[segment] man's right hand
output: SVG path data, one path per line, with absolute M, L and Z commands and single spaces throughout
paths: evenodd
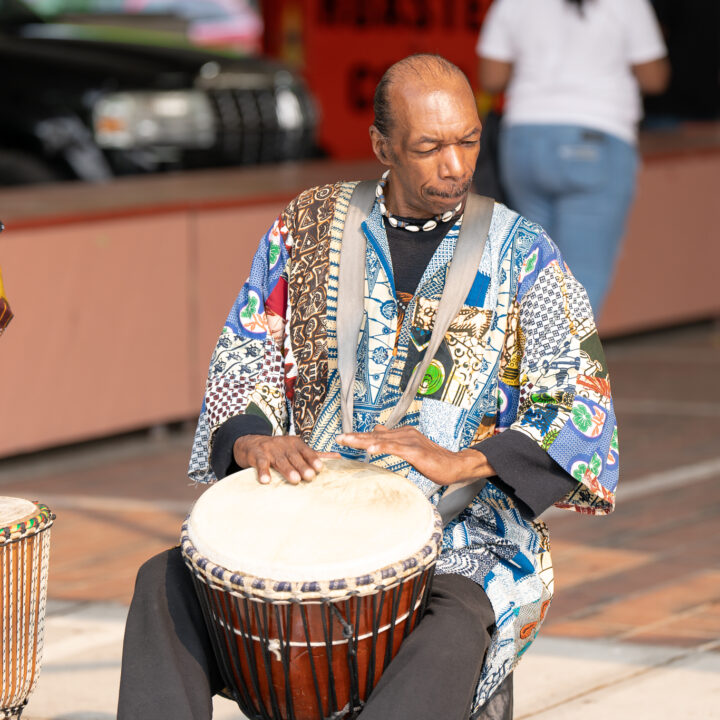
M 339 453 L 318 452 L 309 447 L 299 436 L 282 436 L 246 435 L 237 439 L 232 447 L 235 461 L 240 468 L 252 467 L 256 469 L 259 482 L 265 484 L 270 482 L 270 468 L 274 469 L 281 473 L 290 484 L 298 484 L 302 480 L 310 482 L 323 467 L 322 458 L 340 457 Z

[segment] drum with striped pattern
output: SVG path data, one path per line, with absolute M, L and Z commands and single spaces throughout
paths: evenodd
M 55 518 L 47 506 L 19 498 L 0 496 L 0 625 L 2 648 L 2 670 L 0 692 L 0 718 L 14 720 L 19 718 L 37 681 L 42 653 L 49 556 L 50 528 Z

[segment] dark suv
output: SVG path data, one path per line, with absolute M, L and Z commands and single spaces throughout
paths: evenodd
M 316 116 L 314 104 L 302 80 L 280 64 L 263 58 L 245 57 L 199 49 L 169 35 L 110 27 L 46 23 L 18 0 L 0 0 L 0 184 L 16 184 L 64 179 L 103 180 L 117 175 L 175 169 L 263 163 L 305 158 L 315 154 Z

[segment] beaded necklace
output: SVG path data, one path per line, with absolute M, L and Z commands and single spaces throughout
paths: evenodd
M 404 229 L 411 232 L 428 231 L 432 230 L 437 227 L 439 222 L 446 222 L 459 212 L 462 205 L 462 201 L 453 209 L 437 215 L 427 221 L 421 226 L 408 223 L 393 216 L 387 209 L 385 202 L 384 190 L 390 170 L 388 169 L 383 174 L 376 188 L 376 196 L 381 214 L 386 217 L 391 227 Z

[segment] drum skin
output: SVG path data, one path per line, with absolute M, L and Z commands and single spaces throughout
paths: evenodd
M 442 532 L 439 515 L 413 484 L 391 472 L 348 460 L 328 460 L 317 480 L 293 490 L 277 474 L 274 478 L 275 489 L 260 487 L 247 470 L 221 481 L 202 495 L 183 527 L 180 546 L 186 563 L 191 570 L 213 646 L 229 694 L 251 720 L 335 720 L 355 718 L 405 638 L 421 619 L 428 599 Z M 292 547 L 284 554 L 277 550 L 293 543 L 294 535 L 288 529 L 297 514 L 300 528 L 317 527 L 317 550 Z M 335 549 L 327 544 L 337 545 L 337 555 L 361 574 L 337 578 Z M 232 517 L 229 545 L 221 546 L 216 524 Z M 259 527 L 256 535 L 243 532 L 245 527 L 271 514 L 276 525 Z M 372 527 L 372 541 L 363 536 L 363 522 L 372 524 L 375 517 L 382 519 Z M 402 531 L 383 527 L 394 514 Z M 354 543 L 372 546 L 370 560 Z M 306 554 L 318 561 L 310 576 Z M 249 574 L 247 567 L 262 568 L 266 575 Z M 351 518 L 347 507 L 359 509 Z
M 7 718 L 18 718 L 37 682 L 42 654 L 49 554 L 50 529 L 55 517 L 46 506 L 15 498 L 0 497 L 0 587 L 2 654 L 2 673 L 0 689 L 0 715 Z

